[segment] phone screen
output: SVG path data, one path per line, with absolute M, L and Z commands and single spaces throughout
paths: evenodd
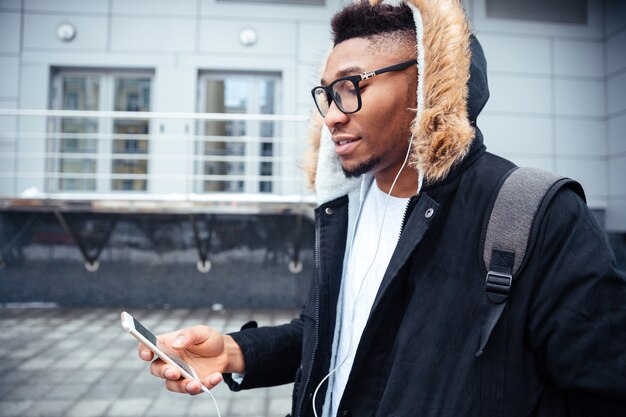
M 157 340 L 156 336 L 144 327 L 140 322 L 133 318 L 134 328 L 150 342 L 154 345 L 157 346 Z
M 195 374 L 194 373 L 187 363 L 186 363 L 170 348 L 159 341 L 155 335 L 146 328 L 138 321 L 133 317 L 133 322 L 135 329 L 151 343 L 156 346 L 164 353 L 169 356 L 171 360 L 191 375 Z

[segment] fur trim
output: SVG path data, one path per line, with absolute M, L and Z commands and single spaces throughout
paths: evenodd
M 433 182 L 443 179 L 454 165 L 464 157 L 468 151 L 475 134 L 467 115 L 467 103 L 468 93 L 467 84 L 469 80 L 471 56 L 469 43 L 470 33 L 464 10 L 458 0 L 413 0 L 412 2 L 420 11 L 424 25 L 424 56 L 425 65 L 423 77 L 424 86 L 424 100 L 423 111 L 413 129 L 415 140 L 413 147 L 412 166 L 422 168 L 426 182 Z
M 418 39 L 418 90 L 419 104 L 412 132 L 414 136 L 411 157 L 411 166 L 419 172 L 424 181 L 430 183 L 438 181 L 446 177 L 454 165 L 464 158 L 469 149 L 475 134 L 468 118 L 467 104 L 471 57 L 469 24 L 460 0 L 404 0 L 411 6 L 415 6 L 416 22 L 421 16 L 422 27 L 416 27 Z M 314 185 L 320 201 L 320 193 L 327 194 L 320 188 L 326 181 L 319 182 L 316 177 L 321 174 L 320 168 L 326 169 L 329 165 L 319 160 L 327 158 L 337 159 L 331 147 L 320 146 L 320 140 L 331 140 L 323 136 L 323 121 L 316 111 L 313 118 L 310 142 L 309 164 L 305 167 L 310 186 Z M 369 0 L 372 5 L 380 4 L 383 0 Z M 338 188 L 334 182 L 333 187 Z
M 309 150 L 303 166 L 307 179 L 308 186 L 314 189 L 315 187 L 316 174 L 319 157 L 319 152 L 321 136 L 321 130 L 324 126 L 322 117 L 314 106 L 312 114 L 309 135 Z

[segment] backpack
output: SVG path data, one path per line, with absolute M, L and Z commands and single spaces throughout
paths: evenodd
M 571 188 L 586 202 L 584 192 L 580 184 L 573 180 L 548 171 L 532 168 L 516 168 L 512 169 L 503 176 L 492 198 L 483 228 L 482 238 L 480 243 L 487 274 L 485 280 L 485 295 L 487 299 L 487 307 L 481 325 L 480 345 L 475 357 L 481 357 L 486 346 L 490 342 L 490 358 L 481 361 L 483 380 L 481 391 L 481 417 L 504 417 L 504 398 L 506 319 L 495 333 L 494 329 L 505 309 L 512 285 L 518 273 L 524 266 L 532 250 L 541 221 L 550 202 L 559 189 L 566 187 Z

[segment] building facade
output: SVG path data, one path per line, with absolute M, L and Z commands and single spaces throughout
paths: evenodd
M 89 230 L 96 228 L 92 220 L 68 219 L 69 213 L 179 215 L 200 214 L 249 216 L 291 213 L 290 223 L 310 227 L 309 211 L 313 200 L 300 168 L 308 134 L 307 121 L 312 109 L 310 89 L 319 83 L 319 69 L 330 47 L 329 19 L 345 2 L 341 0 L 55 0 L 0 0 L 0 199 L 3 203 L 3 259 L 29 240 L 16 235 L 29 223 L 29 207 L 55 214 L 66 232 L 80 248 L 86 266 L 95 252 L 112 253 L 113 249 L 84 244 Z M 488 149 L 520 164 L 557 171 L 583 183 L 589 203 L 610 236 L 619 260 L 624 258 L 626 226 L 626 3 L 618 0 L 577 0 L 569 2 L 548 2 L 501 0 L 467 0 L 463 1 L 488 60 L 491 99 L 479 119 Z M 300 242 L 289 235 L 294 247 L 285 250 L 292 270 L 298 270 Z M 202 238 L 178 247 L 198 253 L 198 271 L 203 264 Z M 197 223 L 186 221 L 187 236 L 200 236 Z M 113 232 L 104 227 L 101 238 L 120 233 L 119 226 Z M 58 224 L 50 216 L 40 224 Z M 296 230 L 282 224 L 274 230 Z M 223 249 L 229 247 L 221 230 Z

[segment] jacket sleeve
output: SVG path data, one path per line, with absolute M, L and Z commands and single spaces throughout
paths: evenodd
M 256 323 L 252 322 L 243 327 L 241 331 L 230 334 L 239 345 L 244 355 L 245 373 L 242 380 L 236 382 L 231 374 L 225 374 L 224 378 L 230 389 L 234 391 L 253 388 L 273 386 L 293 382 L 301 359 L 303 322 L 301 316 L 287 324 L 270 327 L 256 327 Z
M 534 297 L 529 309 L 528 326 L 529 341 L 548 379 L 564 392 L 571 415 L 588 417 L 603 416 L 626 416 L 626 276 L 616 268 L 615 260 L 605 235 L 582 200 L 572 190 L 564 189 L 557 193 L 543 219 L 535 247 L 535 256 L 540 258 L 541 265 L 539 278 L 535 284 Z

